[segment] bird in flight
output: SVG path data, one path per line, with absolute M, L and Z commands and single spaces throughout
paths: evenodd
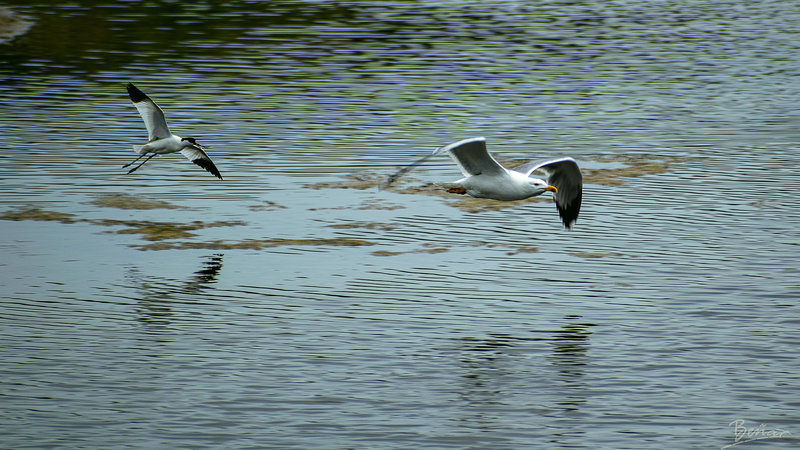
M 454 182 L 454 186 L 449 188 L 448 192 L 504 201 L 519 200 L 540 195 L 546 192 L 552 192 L 560 216 L 565 227 L 570 230 L 578 217 L 582 198 L 582 175 L 576 162 L 571 158 L 567 157 L 541 162 L 530 162 L 509 170 L 497 162 L 487 150 L 485 137 L 473 137 L 440 147 L 430 154 L 401 169 L 389 177 L 385 185 L 392 183 L 401 176 L 431 157 L 447 151 L 459 167 L 465 177 Z M 544 174 L 544 180 L 530 175 L 536 171 Z
M 143 145 L 134 145 L 133 150 L 140 155 L 133 161 L 123 166 L 123 168 L 130 166 L 146 156 L 145 160 L 128 171 L 128 174 L 132 173 L 156 155 L 180 152 L 193 163 L 201 167 L 222 180 L 220 173 L 201 145 L 193 137 L 181 137 L 171 133 L 168 128 L 163 112 L 149 97 L 131 83 L 127 83 L 127 89 L 130 97 L 140 114 L 148 131 L 148 143 Z

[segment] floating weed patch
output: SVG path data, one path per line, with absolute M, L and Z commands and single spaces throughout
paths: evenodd
M 361 229 L 380 230 L 387 231 L 395 229 L 397 226 L 394 224 L 389 223 L 369 222 L 364 222 L 356 221 L 354 222 L 349 222 L 345 223 L 328 225 L 328 227 L 338 229 Z
M 608 186 L 616 186 L 625 184 L 632 178 L 648 175 L 653 175 L 667 172 L 669 167 L 668 164 L 660 162 L 648 162 L 640 165 L 611 169 L 588 169 L 584 171 L 584 183 L 605 185 Z
M 778 202 L 774 199 L 761 199 L 759 200 L 751 201 L 746 205 L 756 208 L 774 208 Z
M 401 187 L 395 184 L 391 185 L 384 190 L 402 194 L 421 194 L 452 198 L 455 195 L 446 192 L 447 188 L 453 186 L 440 183 L 424 182 L 420 184 L 410 184 Z M 413 179 L 409 181 L 413 183 Z
M 539 251 L 538 247 L 530 246 L 518 245 L 504 244 L 494 243 L 480 242 L 475 244 L 475 246 L 480 246 L 490 248 L 506 248 L 510 250 L 505 254 L 509 255 L 513 255 L 523 253 L 534 253 Z
M 601 253 L 587 252 L 568 252 L 568 255 L 577 257 L 586 258 L 592 258 L 615 257 L 619 257 L 624 256 L 620 253 L 612 252 Z
M 262 204 L 248 206 L 249 211 L 266 211 L 278 209 L 284 209 L 287 207 L 271 201 L 263 201 Z
M 115 231 L 109 231 L 106 233 L 123 234 L 140 234 L 146 240 L 155 241 L 184 238 L 196 236 L 194 233 L 189 232 L 189 230 L 195 230 L 199 227 L 188 225 L 182 225 L 171 223 L 146 223 Z
M 372 252 L 372 255 L 377 256 L 394 256 L 404 254 L 409 252 L 396 251 L 392 251 L 378 250 L 380 251 L 376 251 Z
M 172 204 L 164 201 L 158 200 L 145 199 L 129 195 L 121 194 L 115 194 L 113 195 L 105 195 L 98 198 L 89 203 L 97 206 L 129 210 L 129 209 L 138 210 L 165 209 L 185 209 L 185 207 Z
M 291 239 L 273 239 L 260 241 L 268 247 L 273 247 L 289 245 L 302 245 L 325 246 L 367 246 L 374 245 L 374 242 L 359 239 L 341 238 L 315 238 L 299 239 L 293 238 Z
M 83 219 L 76 219 L 74 214 L 43 210 L 39 208 L 23 208 L 25 209 L 11 210 L 0 214 L 0 219 L 4 220 L 19 221 L 31 220 L 38 221 L 51 221 L 63 223 L 74 223 L 83 221 Z
M 336 238 L 310 238 L 308 239 L 271 239 L 261 240 L 251 239 L 233 242 L 219 241 L 207 241 L 203 242 L 197 241 L 171 242 L 160 242 L 152 244 L 138 245 L 134 247 L 142 250 L 192 249 L 206 249 L 217 250 L 240 249 L 249 249 L 258 250 L 283 246 L 370 246 L 376 243 L 369 241 L 356 239 Z
M 522 200 L 510 201 L 503 201 L 488 199 L 473 198 L 465 195 L 463 198 L 451 203 L 451 205 L 463 211 L 473 213 L 477 213 L 489 211 L 496 211 L 510 208 L 514 208 L 527 203 L 548 202 L 552 202 L 551 196 L 538 196 Z M 453 194 L 447 194 L 452 196 Z
M 534 253 L 539 251 L 537 247 L 525 246 L 510 246 L 509 245 L 510 249 L 507 253 L 507 255 L 514 255 L 524 253 Z
M 377 256 L 393 256 L 405 254 L 433 254 L 447 252 L 451 249 L 444 247 L 430 247 L 428 248 L 419 249 L 408 251 L 387 251 L 381 250 L 372 252 L 372 255 Z
M 404 209 L 406 206 L 399 205 L 384 201 L 380 200 L 369 200 L 364 202 L 358 207 L 355 209 L 362 210 L 391 210 Z
M 370 246 L 376 243 L 367 240 L 344 238 L 326 238 L 250 239 L 239 241 L 186 241 L 174 242 L 174 240 L 192 238 L 196 237 L 195 231 L 207 228 L 246 225 L 243 221 L 221 221 L 211 222 L 195 221 L 187 223 L 167 222 L 159 222 L 140 220 L 94 219 L 77 218 L 72 214 L 43 210 L 36 207 L 9 211 L 0 214 L 0 220 L 9 220 L 20 221 L 24 220 L 51 221 L 63 223 L 85 223 L 108 227 L 123 227 L 122 229 L 105 232 L 116 234 L 135 234 L 152 243 L 131 246 L 143 250 L 198 249 L 260 249 L 284 246 Z M 378 229 L 390 225 L 381 223 L 359 222 L 347 225 L 356 228 Z
M 672 166 L 677 163 L 697 161 L 701 158 L 649 155 L 611 155 L 598 157 L 590 159 L 593 161 L 607 163 L 622 163 L 623 167 L 604 169 L 582 169 L 584 183 L 614 186 L 625 184 L 632 178 L 665 173 L 671 170 Z
M 360 189 L 360 190 L 378 187 L 386 181 L 386 177 L 384 176 L 372 174 L 347 174 L 344 180 L 340 181 L 324 182 L 308 184 L 304 185 L 305 188 L 316 189 Z
M 119 230 L 105 232 L 116 234 L 140 234 L 144 240 L 157 241 L 186 238 L 196 236 L 192 231 L 206 228 L 245 225 L 247 223 L 240 221 L 225 221 L 209 222 L 195 221 L 185 224 L 174 222 L 157 222 L 141 220 L 93 219 L 77 218 L 72 214 L 44 210 L 37 208 L 29 208 L 6 212 L 0 214 L 0 220 L 9 220 L 20 221 L 24 220 L 51 221 L 70 224 L 75 223 L 86 223 L 108 227 L 126 227 Z
M 196 236 L 192 231 L 205 228 L 231 226 L 245 225 L 245 222 L 235 221 L 228 221 L 212 222 L 208 223 L 200 221 L 196 221 L 184 224 L 169 222 L 134 221 L 124 220 L 98 219 L 100 220 L 89 220 L 89 222 L 97 225 L 112 226 L 124 226 L 129 227 L 114 231 L 109 231 L 106 233 L 123 234 L 141 234 L 142 238 L 151 241 L 156 241 L 186 238 Z

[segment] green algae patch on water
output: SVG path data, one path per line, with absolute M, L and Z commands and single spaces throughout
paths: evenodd
M 195 221 L 188 223 L 140 221 L 126 220 L 98 219 L 88 221 L 96 225 L 113 226 L 122 226 L 127 227 L 120 230 L 112 231 L 107 231 L 107 233 L 120 234 L 140 234 L 144 240 L 157 241 L 187 238 L 197 236 L 191 232 L 205 228 L 246 225 L 240 221 L 231 221 L 209 222 Z
M 103 195 L 88 203 L 96 206 L 128 210 L 141 210 L 164 209 L 188 209 L 185 207 L 172 204 L 161 200 L 147 199 L 124 194 L 114 194 L 110 195 Z
M 603 163 L 620 163 L 623 167 L 596 169 L 582 169 L 584 184 L 595 184 L 609 186 L 616 186 L 623 185 L 635 178 L 645 176 L 662 174 L 671 171 L 674 165 L 687 162 L 696 162 L 702 158 L 692 157 L 662 156 L 645 154 L 646 155 L 611 155 L 594 157 L 588 160 Z
M 169 222 L 158 222 L 143 220 L 95 219 L 78 218 L 73 214 L 45 210 L 38 208 L 26 208 L 24 209 L 12 210 L 0 213 L 0 220 L 6 220 L 21 221 L 25 220 L 58 222 L 67 224 L 84 223 L 107 227 L 124 227 L 123 229 L 112 231 L 105 231 L 105 233 L 120 234 L 136 234 L 141 235 L 143 239 L 150 241 L 156 241 L 187 238 L 197 236 L 191 231 L 214 227 L 220 227 L 246 225 L 243 221 L 225 221 L 209 222 L 195 221 L 187 223 Z
M 623 254 L 614 252 L 599 253 L 595 252 L 568 252 L 567 254 L 571 256 L 583 258 L 595 258 L 616 257 L 620 257 L 624 256 Z
M 248 206 L 249 211 L 270 211 L 278 209 L 285 209 L 286 207 L 275 202 L 266 200 L 259 204 Z
M 361 190 L 379 187 L 386 181 L 386 177 L 384 176 L 372 174 L 347 174 L 344 180 L 326 182 L 312 183 L 304 185 L 305 188 L 316 189 L 356 189 Z
M 414 179 L 407 179 L 405 184 L 396 183 L 384 188 L 383 190 L 396 193 L 405 194 L 418 194 L 452 198 L 453 194 L 446 192 L 447 188 L 453 186 L 453 183 L 448 184 L 429 182 L 424 182 L 420 181 L 416 184 Z
M 388 211 L 393 210 L 404 209 L 407 207 L 378 199 L 372 199 L 365 201 L 354 209 L 361 210 L 383 210 Z
M 125 234 L 138 235 L 150 244 L 133 244 L 129 246 L 143 250 L 196 249 L 253 249 L 257 250 L 285 246 L 293 247 L 308 246 L 330 247 L 341 246 L 355 247 L 375 245 L 375 242 L 360 239 L 342 238 L 286 238 L 264 239 L 247 239 L 239 241 L 205 240 L 187 240 L 197 238 L 196 232 L 205 228 L 239 226 L 247 224 L 241 221 L 220 221 L 212 222 L 194 221 L 186 223 L 174 222 L 162 222 L 142 220 L 96 219 L 78 218 L 72 214 L 45 210 L 38 208 L 26 208 L 0 213 L 0 220 L 24 221 L 22 220 L 50 221 L 64 223 L 85 223 L 106 227 L 121 227 L 121 229 L 103 231 L 110 234 Z M 390 224 L 360 222 L 342 225 L 334 228 L 390 229 Z
M 134 247 L 141 250 L 195 249 L 225 250 L 234 249 L 245 249 L 258 250 L 283 246 L 318 246 L 322 247 L 333 246 L 347 246 L 351 247 L 360 246 L 368 246 L 375 245 L 374 242 L 358 239 L 336 238 L 287 238 L 285 239 L 250 239 L 230 242 L 217 240 L 212 241 L 159 242 L 154 244 L 136 245 Z
M 407 254 L 434 254 L 447 252 L 452 250 L 448 247 L 437 246 L 433 244 L 423 244 L 423 248 L 406 251 L 394 251 L 380 250 L 372 252 L 372 255 L 377 256 L 393 256 Z
M 327 225 L 328 227 L 338 229 L 361 229 L 376 230 L 389 231 L 397 228 L 397 225 L 392 223 L 371 222 L 354 221 L 350 222 Z
M 29 220 L 38 221 L 51 221 L 63 223 L 76 223 L 84 220 L 78 218 L 73 214 L 45 210 L 33 207 L 34 208 L 24 208 L 16 210 L 10 210 L 0 214 L 0 220 L 21 221 Z
M 524 253 L 534 253 L 539 251 L 538 247 L 526 245 L 517 245 L 500 243 L 484 242 L 478 242 L 473 245 L 477 247 L 494 248 L 502 248 L 507 249 L 506 255 L 514 255 Z
M 511 201 L 504 201 L 489 199 L 476 198 L 465 196 L 455 201 L 450 203 L 450 205 L 465 212 L 474 213 L 478 213 L 490 211 L 497 211 L 505 209 L 514 208 L 527 203 L 552 202 L 551 196 L 540 196 L 527 198 L 527 199 Z

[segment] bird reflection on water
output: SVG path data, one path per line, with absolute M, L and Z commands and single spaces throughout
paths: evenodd
M 552 365 L 556 368 L 565 393 L 563 400 L 557 403 L 566 411 L 577 410 L 587 402 L 583 392 L 585 385 L 581 380 L 584 374 L 584 368 L 587 364 L 587 351 L 589 347 L 589 337 L 592 333 L 588 329 L 592 324 L 573 322 L 563 324 L 561 329 L 556 332 L 550 342 L 553 346 L 551 354 L 548 358 Z M 580 316 L 567 316 L 566 318 L 572 321 L 580 319 Z
M 163 278 L 156 278 L 149 274 L 142 273 L 137 269 L 132 270 L 130 276 L 137 285 L 136 289 L 142 294 L 138 300 L 139 306 L 139 321 L 155 327 L 164 327 L 168 326 L 173 315 L 172 303 L 184 303 L 187 297 L 197 296 L 214 284 L 222 267 L 223 254 L 215 254 L 203 258 L 201 269 L 195 271 L 188 280 L 179 280 Z
M 580 321 L 580 316 L 568 315 L 560 329 L 535 331 L 527 336 L 517 336 L 505 333 L 492 333 L 486 338 L 462 338 L 460 363 L 464 367 L 460 395 L 471 412 L 460 419 L 470 423 L 470 427 L 491 430 L 493 411 L 499 408 L 504 410 L 513 409 L 518 410 L 524 415 L 533 414 L 557 418 L 573 418 L 586 402 L 586 386 L 583 380 L 584 370 L 588 363 L 590 328 L 593 324 Z M 567 444 L 580 436 L 581 431 L 576 427 L 569 426 L 571 422 L 545 433 L 551 442 Z M 516 390 L 514 383 L 525 383 L 531 391 L 539 392 L 537 403 L 517 405 L 508 395 Z M 544 343 L 549 343 L 551 347 L 547 354 Z

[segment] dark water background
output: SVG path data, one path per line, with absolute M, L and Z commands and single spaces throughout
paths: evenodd
M 735 443 L 733 421 L 788 432 L 761 445 L 794 449 L 800 432 L 800 365 L 798 361 L 800 276 L 800 155 L 800 11 L 793 1 L 678 1 L 480 1 L 5 2 L 30 28 L 0 44 L 0 442 L 3 448 L 265 448 L 718 448 Z M 376 188 L 390 172 L 441 145 L 469 136 L 486 136 L 491 150 L 504 161 L 573 156 L 585 170 L 584 205 L 574 231 L 564 231 L 551 201 L 505 204 L 441 196 L 432 184 L 461 177 L 448 158 L 431 160 L 392 190 Z M 225 178 L 222 182 L 176 155 L 160 156 L 131 176 L 121 169 L 147 134 L 124 89 L 131 80 L 163 107 L 173 132 L 203 142 Z

